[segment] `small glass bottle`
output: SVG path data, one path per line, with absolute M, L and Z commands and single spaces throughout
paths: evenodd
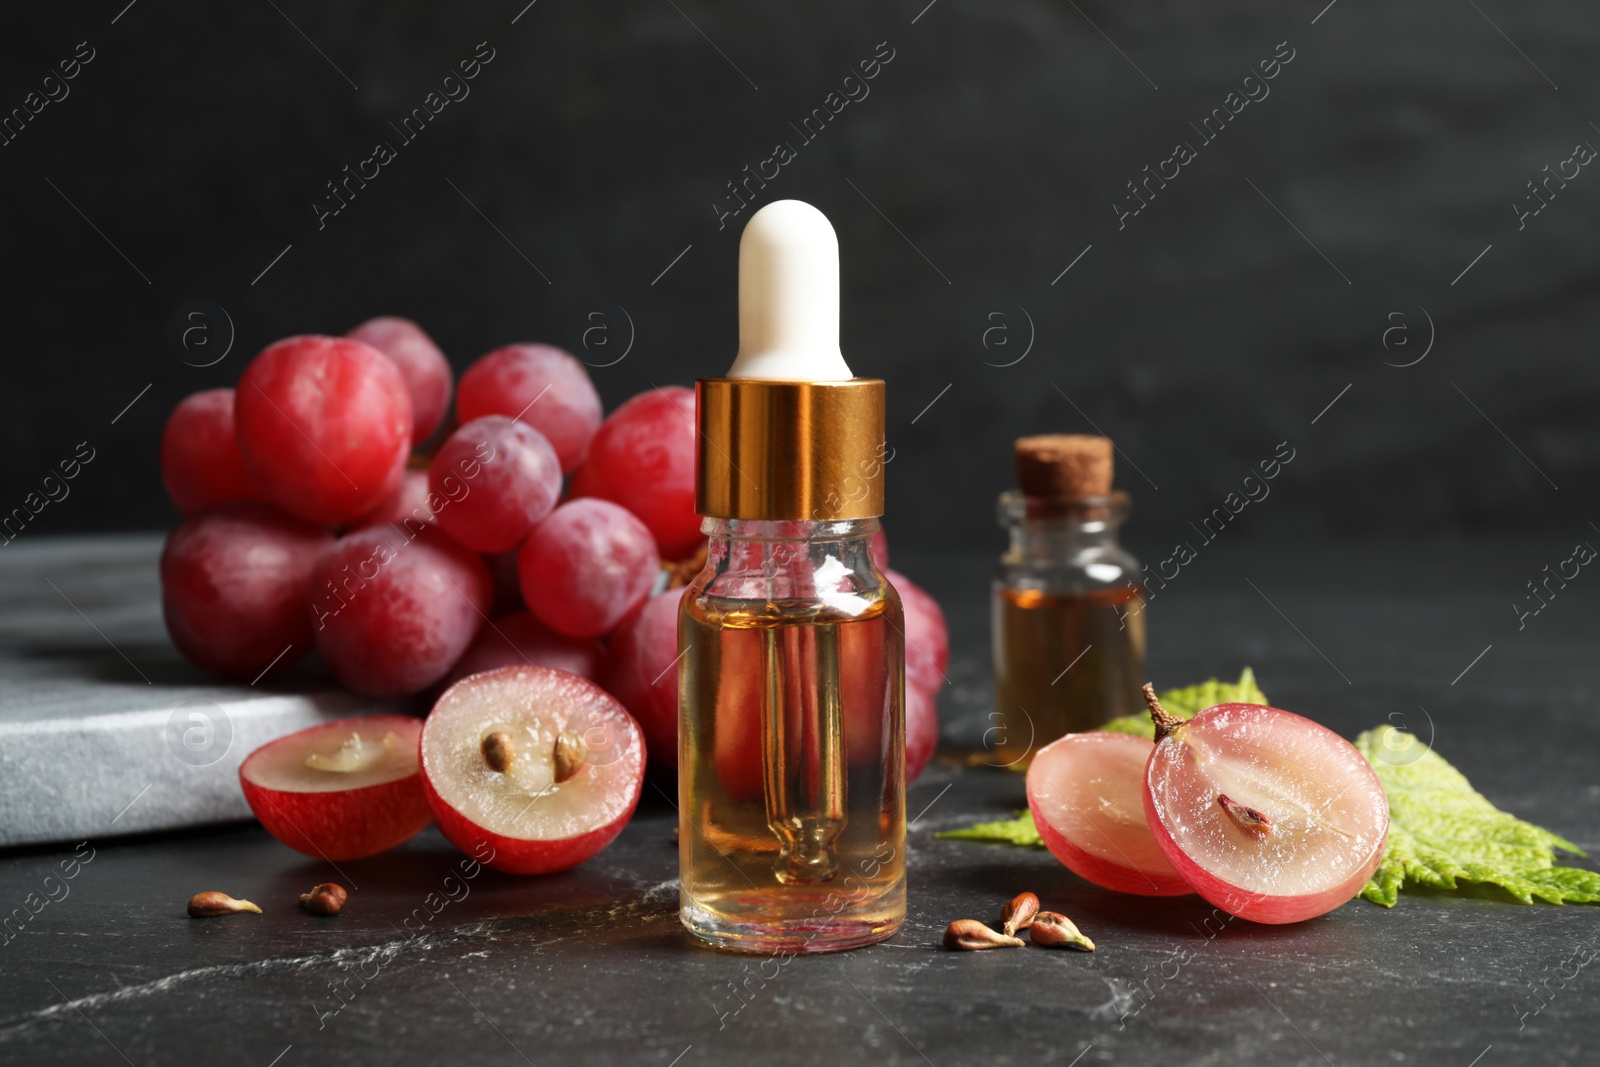
M 761 952 L 816 952 L 867 945 L 896 933 L 905 914 L 904 835 L 903 617 L 898 597 L 873 562 L 869 544 L 877 520 L 788 523 L 710 519 L 704 524 L 711 539 L 706 568 L 689 587 L 680 613 L 680 645 L 684 650 L 680 703 L 681 917 L 692 932 L 720 947 Z
M 1039 748 L 1068 732 L 1091 730 L 1120 715 L 1140 713 L 1146 638 L 1140 564 L 1118 544 L 1117 532 L 1127 514 L 1127 494 L 1111 490 L 1112 448 L 1109 439 L 1079 435 L 1049 435 L 1018 440 L 1016 446 L 1020 490 L 1001 494 L 998 517 L 1011 536 L 993 585 L 992 641 L 995 678 L 995 708 L 986 740 L 994 752 L 986 762 L 1022 768 Z
M 904 702 L 904 619 L 899 597 L 875 564 L 869 545 L 883 510 L 884 382 L 852 377 L 838 350 L 838 249 L 831 226 L 815 207 L 779 200 L 752 216 L 740 240 L 740 353 L 727 377 L 697 382 L 697 507 L 710 540 L 706 565 L 686 591 L 679 610 L 679 777 L 680 919 L 693 934 L 716 946 L 740 951 L 790 954 L 846 949 L 880 941 L 899 931 L 905 917 Z

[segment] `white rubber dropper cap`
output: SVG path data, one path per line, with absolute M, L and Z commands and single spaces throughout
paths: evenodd
M 765 206 L 751 217 L 741 234 L 739 268 L 739 352 L 726 377 L 790 381 L 845 381 L 853 377 L 839 349 L 839 258 L 836 234 L 825 216 L 817 208 L 797 200 L 779 200 Z

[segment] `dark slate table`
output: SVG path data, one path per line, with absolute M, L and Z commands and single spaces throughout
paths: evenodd
M 952 1064 L 1442 1064 L 1448 1067 L 1592 1063 L 1600 1036 L 1600 976 L 1571 964 L 1600 948 L 1600 907 L 1515 906 L 1494 893 L 1406 894 L 1392 911 L 1357 900 L 1318 920 L 1284 928 L 1219 921 L 1196 899 L 1146 900 L 1104 892 L 1075 878 L 1045 853 L 932 838 L 933 831 L 1003 814 L 1024 802 L 1017 776 L 960 762 L 986 724 L 986 559 L 905 554 L 895 562 L 945 601 L 955 649 L 942 708 L 946 750 L 909 791 L 911 908 L 903 933 L 871 949 L 777 965 L 697 947 L 677 925 L 673 810 L 653 789 L 620 840 L 586 866 L 554 877 L 522 879 L 485 871 L 463 878 L 460 857 L 432 830 L 392 854 L 334 868 L 284 849 L 251 823 L 127 838 L 90 838 L 72 881 L 48 880 L 73 848 L 37 847 L 0 854 L 0 902 L 6 910 L 52 896 L 0 950 L 0 1061 L 22 1064 L 87 1064 L 582 1063 L 693 1067 L 714 1062 Z M 1151 606 L 1152 679 L 1164 687 L 1252 665 L 1275 703 L 1316 717 L 1346 735 L 1385 721 L 1405 722 L 1461 768 L 1498 805 L 1600 848 L 1595 593 L 1582 575 L 1521 629 L 1510 604 L 1579 534 L 1557 530 L 1539 540 L 1475 545 L 1210 545 Z M 988 917 L 1022 888 L 1072 916 L 1100 945 L 1095 955 L 1034 950 L 950 954 L 937 946 L 944 924 L 957 917 Z M 266 914 L 197 922 L 183 915 L 186 898 L 213 887 L 263 903 Z M 342 917 L 314 920 L 292 906 L 299 891 L 330 877 L 353 889 Z

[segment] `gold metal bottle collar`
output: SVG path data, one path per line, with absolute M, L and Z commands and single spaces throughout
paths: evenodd
M 719 378 L 698 380 L 695 388 L 698 421 L 696 503 L 699 514 L 722 519 L 832 521 L 878 517 L 884 512 L 883 469 L 886 461 L 884 400 L 886 383 L 879 379 L 815 382 Z

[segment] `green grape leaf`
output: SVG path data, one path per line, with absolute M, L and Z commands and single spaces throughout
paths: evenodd
M 1030 811 L 1018 811 L 1013 819 L 979 823 L 965 828 L 935 833 L 936 838 L 969 840 L 1008 844 L 1017 846 L 1044 848 Z
M 1497 887 L 1522 903 L 1600 903 L 1600 872 L 1556 865 L 1557 850 L 1583 857 L 1582 849 L 1564 838 L 1493 807 L 1453 766 L 1405 732 L 1386 725 L 1360 734 L 1353 743 L 1374 768 L 1390 802 L 1390 830 L 1385 854 L 1360 897 L 1393 908 L 1402 888 L 1457 890 L 1464 883 Z M 1236 684 L 1214 680 L 1157 694 L 1164 708 L 1181 719 L 1222 702 L 1268 703 L 1247 666 Z M 1012 819 L 992 821 L 935 834 L 937 838 L 972 840 L 1026 847 L 1044 847 L 1030 813 L 1022 810 Z M 1102 729 L 1153 738 L 1153 728 L 1148 716 L 1132 715 L 1112 720 Z
M 1522 903 L 1600 903 L 1600 873 L 1555 865 L 1557 850 L 1583 856 L 1578 846 L 1556 834 L 1497 809 L 1471 786 L 1465 776 L 1432 750 L 1420 745 L 1413 736 L 1388 725 L 1360 734 L 1353 743 L 1373 767 L 1389 799 L 1390 829 L 1386 853 L 1360 897 L 1386 907 L 1395 906 L 1400 889 L 1415 886 L 1452 890 L 1461 882 L 1497 886 Z

